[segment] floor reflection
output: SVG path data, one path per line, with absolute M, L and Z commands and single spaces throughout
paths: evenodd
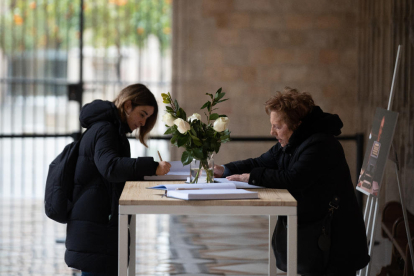
M 138 215 L 137 220 L 137 232 L 136 275 L 267 275 L 268 251 L 268 219 L 264 216 L 181 216 L 155 215 Z M 44 213 L 42 200 L 20 199 L 2 199 L 0 203 L 0 275 L 14 276 L 21 275 L 69 275 L 76 276 L 80 275 L 79 271 L 68 268 L 63 259 L 65 248 L 61 241 L 65 238 L 65 225 L 57 223 L 47 218 Z

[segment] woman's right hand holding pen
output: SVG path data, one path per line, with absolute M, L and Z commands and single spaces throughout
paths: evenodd
M 171 166 L 171 164 L 165 161 L 161 161 L 158 166 L 156 170 L 156 175 L 163 175 L 167 174 L 170 170 Z

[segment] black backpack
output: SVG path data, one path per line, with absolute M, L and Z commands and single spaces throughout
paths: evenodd
M 46 215 L 51 219 L 61 223 L 67 223 L 68 215 L 73 206 L 73 199 L 74 179 L 77 160 L 79 153 L 79 147 L 81 139 L 86 132 L 84 132 L 79 140 L 73 142 L 65 146 L 64 150 L 52 161 L 49 167 L 45 188 L 45 198 L 44 203 Z

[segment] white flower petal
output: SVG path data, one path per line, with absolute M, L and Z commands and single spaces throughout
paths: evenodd
M 184 134 L 188 132 L 191 128 L 189 123 L 180 118 L 179 118 L 175 120 L 174 119 L 174 123 L 177 127 L 178 131 L 182 134 Z
M 222 132 L 228 129 L 229 120 L 228 117 L 220 117 L 215 121 L 213 125 L 213 129 L 218 132 Z
M 163 115 L 162 120 L 164 123 L 170 127 L 174 125 L 174 122 L 175 118 L 169 113 L 167 113 Z

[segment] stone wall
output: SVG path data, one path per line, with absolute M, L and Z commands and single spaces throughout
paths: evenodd
M 208 100 L 204 93 L 213 93 L 221 86 L 230 100 L 219 105 L 219 113 L 229 115 L 232 136 L 270 136 L 270 126 L 269 119 L 264 110 L 264 102 L 278 91 L 287 86 L 312 93 L 315 101 L 324 111 L 338 114 L 344 122 L 343 134 L 352 134 L 356 133 L 357 75 L 357 40 L 356 23 L 357 9 L 356 0 L 345 1 L 311 0 L 304 1 L 293 0 L 173 0 L 173 95 L 188 113 L 198 112 L 203 103 Z M 270 148 L 275 143 L 249 143 L 231 142 L 224 145 L 214 160 L 220 164 L 234 160 L 257 156 Z M 355 142 L 343 142 L 352 172 L 355 173 Z M 174 160 L 180 158 L 182 151 L 173 149 L 172 156 Z

